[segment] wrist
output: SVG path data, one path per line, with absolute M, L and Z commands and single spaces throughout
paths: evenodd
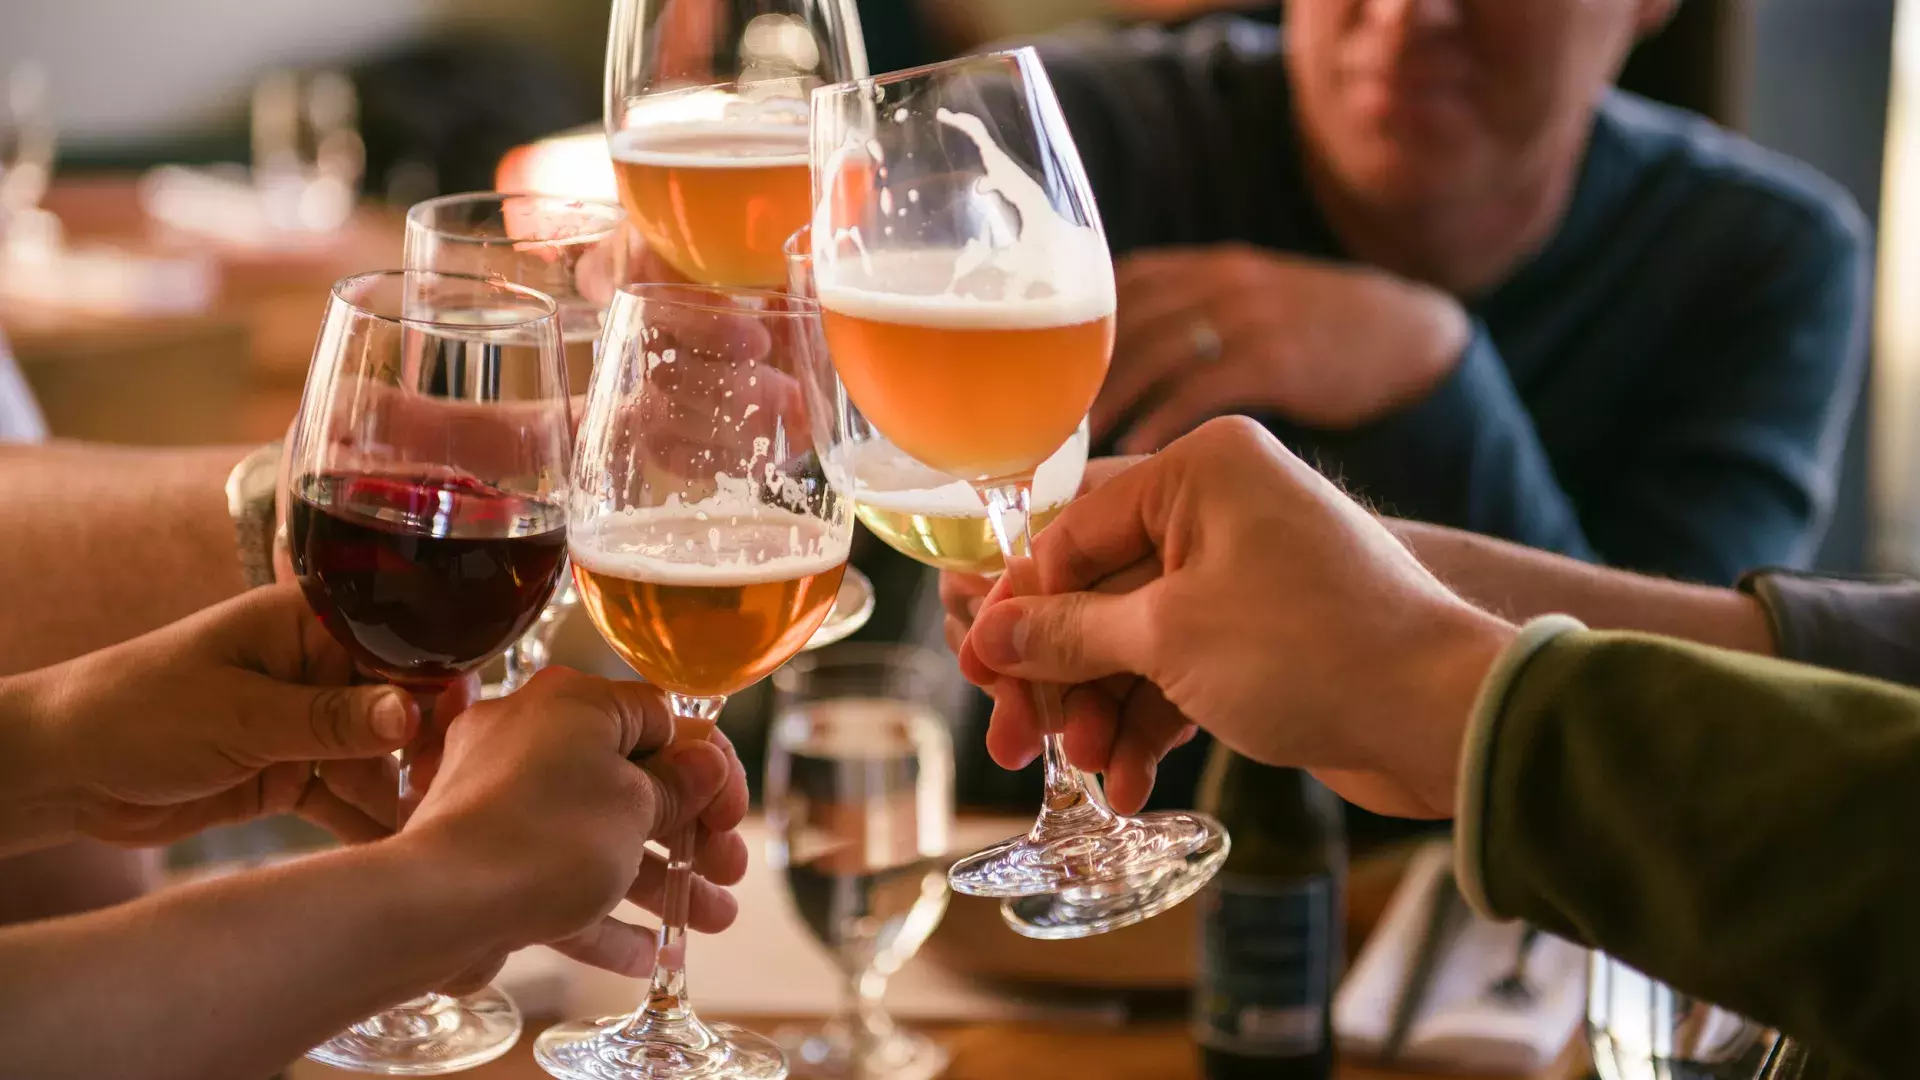
M 372 873 L 391 886 L 396 903 L 395 921 L 409 928 L 403 939 L 420 947 L 419 961 L 433 985 L 466 970 L 481 959 L 527 943 L 508 941 L 502 932 L 513 897 L 507 880 L 483 861 L 466 856 L 458 846 L 444 842 L 431 830 L 413 830 L 346 850 L 364 855 Z
M 1432 644 L 1417 652 L 1411 684 L 1421 705 L 1413 714 L 1424 717 L 1417 730 L 1420 736 L 1401 749 L 1412 754 L 1410 776 L 1416 794 L 1436 817 L 1451 817 L 1458 802 L 1459 767 L 1479 701 L 1489 676 L 1520 634 L 1520 629 L 1507 621 L 1462 603 L 1456 617 L 1448 620 Z
M 0 855 L 46 846 L 78 838 L 79 799 L 71 752 L 62 745 L 61 711 L 53 685 L 42 672 L 0 678 Z
M 446 905 L 451 919 L 462 927 L 462 936 L 494 951 L 517 948 L 530 944 L 512 933 L 516 913 L 534 901 L 535 890 L 524 875 L 514 873 L 504 860 L 493 856 L 488 847 L 465 836 L 458 823 L 435 822 L 412 826 L 380 843 L 389 847 L 394 859 L 407 863 L 409 875 L 421 879 L 421 891 L 437 896 L 435 903 Z

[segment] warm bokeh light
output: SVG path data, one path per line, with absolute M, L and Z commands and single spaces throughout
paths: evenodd
M 504 156 L 496 172 L 496 191 L 524 192 L 613 201 L 618 195 L 605 135 L 597 125 L 560 134 L 514 149 Z
M 1920 409 L 1920 310 L 1910 299 L 1920 283 L 1920 11 L 1907 4 L 1897 11 L 1880 231 L 1873 380 L 1873 434 L 1872 463 L 1874 518 L 1872 562 L 1876 569 L 1909 574 L 1920 572 L 1920 460 L 1916 456 L 1916 411 Z

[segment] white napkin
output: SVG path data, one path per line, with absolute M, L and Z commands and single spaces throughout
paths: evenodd
M 1558 1058 L 1584 1019 L 1586 950 L 1544 934 L 1533 945 L 1526 976 L 1536 993 L 1531 1006 L 1518 1007 L 1491 999 L 1486 989 L 1512 969 L 1525 927 L 1519 923 L 1495 924 L 1468 912 L 1439 957 L 1423 1003 L 1402 1046 L 1400 1061 L 1432 1070 L 1495 1075 L 1527 1075 L 1543 1071 Z M 1381 921 L 1336 996 L 1333 1013 L 1336 1038 L 1343 1053 L 1376 1057 L 1383 1049 L 1418 938 L 1426 924 L 1431 894 L 1453 854 L 1445 842 L 1426 846 L 1412 860 Z

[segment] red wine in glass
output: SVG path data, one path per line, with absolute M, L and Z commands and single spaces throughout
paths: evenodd
M 415 691 L 434 691 L 504 652 L 536 620 L 555 587 L 566 553 L 565 506 L 512 493 L 471 479 L 380 474 L 320 474 L 296 481 L 289 519 L 292 561 L 307 599 L 327 627 L 366 670 Z

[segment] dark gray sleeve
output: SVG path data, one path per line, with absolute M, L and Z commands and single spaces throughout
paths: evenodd
M 1784 570 L 1762 570 L 1746 575 L 1739 587 L 1759 600 L 1769 618 L 1780 655 L 1788 660 L 1920 688 L 1920 582 L 1895 578 L 1853 578 L 1817 575 Z

